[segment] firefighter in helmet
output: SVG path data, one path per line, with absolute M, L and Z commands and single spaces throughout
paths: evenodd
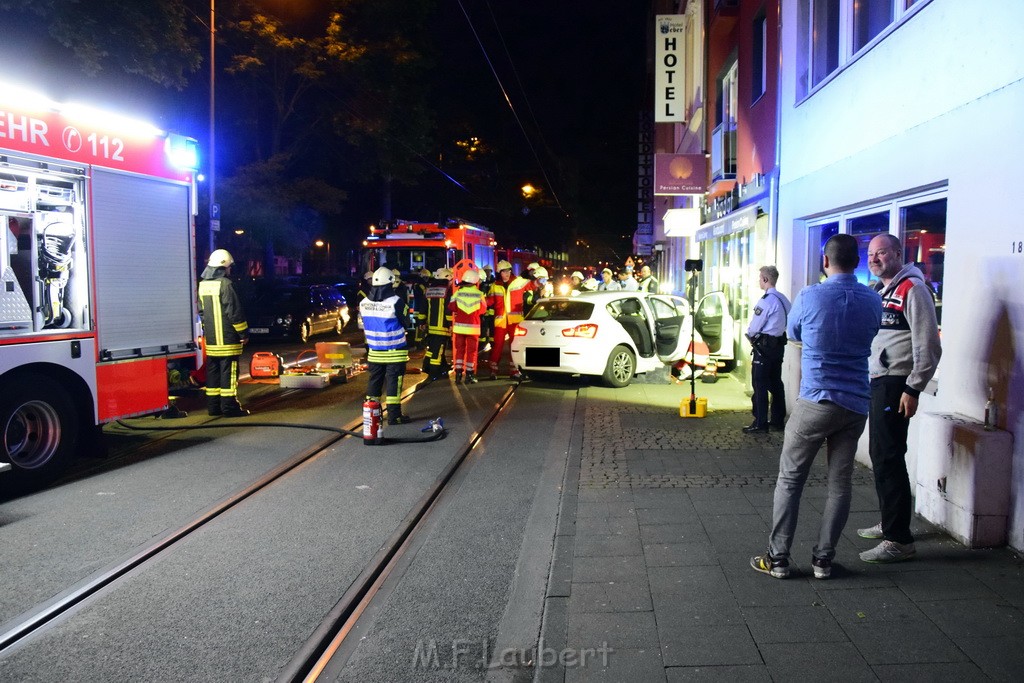
M 511 342 L 516 325 L 522 318 L 521 314 L 516 317 L 513 299 L 513 283 L 522 278 L 515 278 L 512 273 L 512 264 L 503 259 L 496 265 L 497 275 L 487 294 L 488 314 L 494 318 L 494 340 L 489 361 L 490 375 L 485 379 L 496 380 L 506 341 Z M 510 379 L 517 381 L 522 377 L 514 365 L 510 371 Z
M 408 306 L 406 300 L 396 292 L 394 273 L 388 268 L 382 267 L 373 272 L 369 294 L 359 305 L 367 344 L 367 358 L 369 369 L 367 400 L 379 400 L 384 391 L 388 421 L 391 425 L 408 423 L 410 419 L 401 412 L 401 395 L 406 365 L 409 359 L 406 335 L 408 324 Z
M 203 270 L 198 288 L 198 299 L 204 335 L 206 360 L 206 396 L 209 416 L 222 415 L 226 417 L 237 417 L 250 414 L 239 403 L 237 394 L 238 364 L 243 345 L 248 341 L 248 327 L 243 309 L 229 277 L 233 258 L 229 252 L 223 249 L 216 249 L 211 253 L 207 267 Z
M 452 295 L 451 282 L 454 276 L 450 269 L 443 267 L 435 271 L 425 291 L 426 307 L 427 341 L 423 362 L 423 370 L 427 375 L 427 382 L 433 382 L 444 377 L 449 372 L 449 365 L 446 359 L 446 352 L 451 336 L 452 314 L 447 307 Z

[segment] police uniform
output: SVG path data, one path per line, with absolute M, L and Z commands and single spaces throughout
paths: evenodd
M 752 398 L 754 421 L 745 431 L 767 431 L 769 426 L 782 429 L 786 412 L 784 389 L 781 373 L 785 348 L 787 316 L 791 307 L 790 301 L 773 287 L 769 287 L 756 305 L 746 334 L 751 343 L 753 355 L 751 370 L 751 379 L 754 393 Z

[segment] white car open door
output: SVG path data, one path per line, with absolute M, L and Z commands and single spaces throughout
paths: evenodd
M 701 298 L 697 304 L 694 319 L 697 331 L 706 343 L 711 354 L 722 360 L 731 360 L 735 359 L 736 324 L 729 311 L 728 301 L 724 292 L 716 291 L 708 294 Z
M 653 314 L 655 343 L 657 354 L 660 360 L 666 363 L 673 363 L 682 358 L 685 354 L 690 342 L 690 328 L 685 323 L 687 319 L 685 308 L 676 304 L 671 296 L 650 295 L 647 299 Z

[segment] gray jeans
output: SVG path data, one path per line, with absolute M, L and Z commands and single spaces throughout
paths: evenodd
M 773 558 L 788 558 L 797 524 L 801 495 L 813 461 L 823 442 L 827 444 L 828 491 L 817 544 L 812 551 L 815 558 L 831 560 L 836 554 L 835 546 L 848 519 L 851 499 L 852 475 L 857 444 L 866 424 L 867 416 L 850 411 L 831 402 L 815 403 L 799 398 L 785 429 L 784 442 L 780 458 L 780 468 L 774 495 L 773 525 L 769 543 L 769 551 Z

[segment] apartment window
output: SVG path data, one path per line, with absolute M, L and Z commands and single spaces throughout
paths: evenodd
M 808 232 L 808 283 L 818 282 L 825 278 L 821 268 L 821 255 L 825 242 L 834 234 L 851 234 L 857 239 L 860 261 L 855 273 L 859 282 L 872 285 L 877 279 L 870 271 L 866 252 L 871 239 L 880 234 L 895 234 L 901 239 L 904 263 L 912 263 L 920 269 L 935 298 L 940 330 L 944 281 L 944 260 L 946 245 L 946 222 L 947 202 L 944 189 L 917 193 L 819 218 L 806 224 Z
M 869 243 L 875 236 L 889 232 L 890 224 L 890 210 L 868 213 L 863 215 L 850 217 L 847 221 L 848 233 L 857 238 L 859 261 L 855 274 L 859 282 L 867 285 L 875 279 L 869 270 L 867 253 Z
M 930 0 L 798 0 L 797 11 L 798 50 L 795 58 L 797 100 L 804 98 L 831 75 L 854 59 L 878 38 Z
M 946 241 L 946 198 L 905 206 L 900 209 L 900 226 L 903 237 L 905 261 L 914 263 L 921 270 L 935 297 L 938 322 L 941 326 L 944 273 L 944 260 Z
M 767 90 L 767 63 L 768 59 L 767 50 L 767 18 L 763 12 L 754 20 L 753 29 L 752 76 L 752 102 L 756 102 Z
M 719 78 L 716 99 L 716 126 L 712 134 L 712 168 L 720 177 L 731 178 L 736 176 L 736 138 L 738 99 L 738 62 L 732 61 Z
M 840 0 L 813 0 L 811 20 L 811 34 L 810 47 L 811 53 L 812 87 L 816 85 L 839 67 L 839 54 Z
M 894 5 L 893 0 L 855 0 L 853 4 L 853 51 L 857 52 L 865 46 L 894 20 Z
M 821 282 L 826 278 L 823 268 L 823 257 L 825 244 L 831 237 L 839 233 L 839 221 L 832 220 L 822 223 L 808 225 L 809 233 L 808 243 L 810 251 L 808 261 L 808 276 L 807 280 L 809 284 Z

